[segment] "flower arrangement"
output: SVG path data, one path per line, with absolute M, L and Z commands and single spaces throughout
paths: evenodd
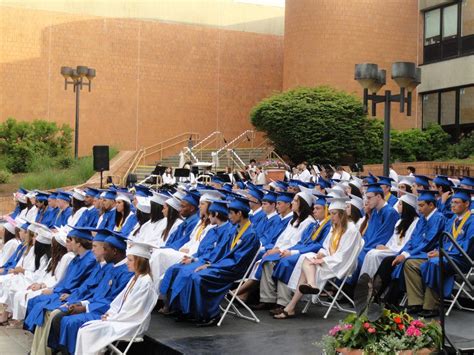
M 359 353 L 370 354 L 407 354 L 411 353 L 422 354 L 429 354 L 435 349 L 439 349 L 441 345 L 442 334 L 440 324 L 436 321 L 426 322 L 421 319 L 415 319 L 405 312 L 396 313 L 385 309 L 380 317 L 375 321 L 371 321 L 364 315 L 358 316 L 354 314 L 349 316 L 344 320 L 330 330 L 328 335 L 324 336 L 321 342 L 316 345 L 323 347 L 325 354 L 350 353 L 356 348 Z
M 275 168 L 280 169 L 289 169 L 289 166 L 285 163 L 279 160 L 271 159 L 264 161 L 261 164 L 261 166 L 265 169 L 273 169 Z

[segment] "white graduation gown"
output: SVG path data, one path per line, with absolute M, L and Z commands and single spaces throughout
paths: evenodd
M 35 297 L 41 294 L 44 289 L 42 289 L 35 291 L 26 289 L 33 283 L 22 289 L 15 292 L 9 304 L 9 308 L 12 312 L 12 318 L 15 320 L 24 320 L 26 313 L 27 304 L 30 299 Z M 34 282 L 46 284 L 47 288 L 53 288 L 64 276 L 68 266 L 71 261 L 76 255 L 72 252 L 68 252 L 61 258 L 56 267 L 55 273 L 53 276 L 51 272 L 44 274 L 43 278 Z
M 15 251 L 18 246 L 21 242 L 17 239 L 16 238 L 12 238 L 5 244 L 4 244 L 2 249 L 0 253 L 0 266 L 5 264 L 11 256 Z
M 184 256 L 192 256 L 198 250 L 200 242 L 206 235 L 209 230 L 216 226 L 209 224 L 203 229 L 199 239 L 197 235 L 201 223 L 198 223 L 194 228 L 190 236 L 190 240 L 185 244 L 182 247 L 179 251 L 169 248 L 165 248 L 155 249 L 150 260 L 150 265 L 157 291 L 159 288 L 159 284 L 162 278 L 169 267 L 181 261 Z M 185 248 L 189 251 L 184 252 Z
M 311 223 L 315 223 L 315 219 L 311 216 L 308 216 L 305 220 L 300 223 L 297 227 L 295 227 L 289 223 L 285 230 L 281 233 L 276 242 L 274 247 L 282 250 L 286 250 L 293 246 L 299 242 L 304 231 Z
M 400 235 L 396 232 L 396 228 L 399 226 L 400 220 L 396 223 L 394 232 L 392 236 L 387 243 L 386 246 L 389 249 L 383 250 L 373 249 L 368 252 L 365 257 L 360 273 L 360 275 L 366 273 L 371 277 L 373 277 L 377 271 L 384 258 L 398 254 L 398 253 L 410 239 L 415 227 L 419 217 L 416 217 L 411 224 L 407 230 L 403 239 L 400 239 Z
M 133 287 L 129 292 L 125 300 L 124 298 L 134 278 L 131 279 L 127 285 L 117 297 L 113 300 L 107 313 L 109 315 L 106 321 L 96 320 L 85 323 L 79 330 L 76 345 L 75 353 L 85 355 L 100 354 L 100 351 L 109 344 L 119 339 L 131 337 L 136 331 L 138 326 L 140 328 L 139 335 L 147 330 L 149 325 L 151 312 L 156 304 L 157 298 L 150 275 L 140 275 Z
M 139 236 L 135 236 L 133 240 L 142 241 L 151 244 L 159 248 L 163 247 L 166 243 L 166 240 L 163 240 L 163 233 L 166 227 L 167 223 L 167 218 L 165 217 L 160 220 L 146 227 L 144 232 L 140 231 Z M 183 221 L 182 219 L 177 219 L 172 226 L 168 234 L 168 237 L 174 232 Z
M 362 239 L 360 233 L 353 222 L 349 222 L 347 229 L 341 237 L 337 250 L 331 256 L 329 253 L 330 244 L 333 231 L 332 226 L 323 244 L 323 248 L 319 251 L 325 254 L 324 259 L 324 263 L 316 267 L 315 280 L 314 280 L 316 288 L 323 289 L 327 281 L 333 278 L 343 278 L 346 274 L 352 270 L 353 266 L 352 260 L 357 259 L 360 244 L 362 243 Z M 289 279 L 288 286 L 292 289 L 296 289 L 302 272 L 302 264 L 305 259 L 310 259 L 317 254 L 312 252 L 301 255 Z

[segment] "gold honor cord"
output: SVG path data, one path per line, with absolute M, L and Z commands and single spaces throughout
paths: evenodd
M 234 238 L 231 245 L 231 250 L 234 248 L 244 233 L 248 228 L 251 224 L 250 220 L 249 219 L 246 223 Z

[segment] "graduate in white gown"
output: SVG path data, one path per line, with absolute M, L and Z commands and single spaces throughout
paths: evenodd
M 10 223 L 6 223 L 2 226 L 4 227 L 3 244 L 2 250 L 0 252 L 0 266 L 5 264 L 11 256 L 15 251 L 21 242 L 19 235 L 14 224 Z
M 295 307 L 305 293 L 317 294 L 325 285 L 327 281 L 333 278 L 341 278 L 351 269 L 351 265 L 347 261 L 355 258 L 354 253 L 358 251 L 362 238 L 354 223 L 349 220 L 346 210 L 346 202 L 349 198 L 336 198 L 327 200 L 331 202 L 329 208 L 332 226 L 330 231 L 323 244 L 323 248 L 317 253 L 309 253 L 301 255 L 288 283 L 289 288 L 296 290 L 290 303 L 278 314 L 273 317 L 276 319 L 285 319 L 295 316 Z
M 162 237 L 164 231 L 167 225 L 167 219 L 165 215 L 165 201 L 170 198 L 169 194 L 159 193 L 152 191 L 153 195 L 149 198 L 150 202 L 150 220 L 143 224 L 138 233 L 130 238 L 136 241 L 158 246 L 162 247 L 165 243 Z M 180 223 L 178 218 L 178 222 L 173 227 L 173 232 Z
M 416 195 L 406 192 L 399 199 L 397 206 L 401 217 L 395 227 L 394 233 L 386 245 L 380 245 L 368 252 L 364 260 L 360 273 L 360 275 L 367 273 L 370 277 L 374 276 L 383 260 L 388 256 L 397 255 L 399 252 L 410 239 L 414 229 L 418 220 L 417 209 L 417 199 Z
M 188 242 L 187 242 L 178 250 L 170 248 L 161 248 L 154 251 L 151 259 L 150 264 L 156 288 L 158 291 L 160 281 L 169 267 L 181 261 L 185 256 L 190 257 L 197 252 L 200 243 L 206 235 L 209 230 L 213 227 L 210 223 L 208 208 L 214 198 L 218 198 L 222 195 L 217 191 L 209 190 L 210 191 L 202 191 L 199 208 L 200 212 L 200 222 L 198 222 L 192 231 Z
M 100 354 L 106 346 L 119 339 L 132 337 L 138 329 L 138 334 L 141 334 L 147 330 L 149 325 L 151 312 L 156 304 L 158 298 L 153 285 L 153 281 L 150 272 L 149 260 L 151 256 L 151 246 L 147 244 L 136 242 L 132 242 L 127 251 L 127 264 L 129 271 L 134 272 L 135 274 L 124 289 L 112 302 L 108 311 L 102 316 L 101 320 L 96 320 L 85 323 L 79 330 L 76 345 L 75 353 L 85 355 Z

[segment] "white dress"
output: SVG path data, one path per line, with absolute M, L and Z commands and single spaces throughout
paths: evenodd
M 108 317 L 106 321 L 96 320 L 85 323 L 79 330 L 76 345 L 75 353 L 85 355 L 100 354 L 100 350 L 118 339 L 132 337 L 140 326 L 139 335 L 147 330 L 149 325 L 151 312 L 157 301 L 157 295 L 154 290 L 152 278 L 148 275 L 140 275 L 130 290 L 134 277 L 133 277 L 119 295 L 113 300 L 107 313 Z
M 329 251 L 333 232 L 332 226 L 323 244 L 323 248 L 319 251 L 325 254 L 324 259 L 324 263 L 316 267 L 315 280 L 314 280 L 316 288 L 322 290 L 329 279 L 336 278 L 343 278 L 346 274 L 352 270 L 353 265 L 350 261 L 357 258 L 362 240 L 360 233 L 353 222 L 349 222 L 347 229 L 341 237 L 336 251 L 331 255 Z M 304 260 L 313 258 L 317 254 L 312 252 L 301 255 L 289 279 L 288 286 L 292 289 L 296 289 L 302 272 L 302 265 Z
M 2 249 L 0 253 L 0 266 L 4 265 L 15 251 L 18 246 L 21 242 L 16 238 L 12 238 L 5 244 L 4 244 Z
M 160 281 L 169 267 L 181 261 L 184 256 L 191 256 L 197 252 L 200 243 L 206 235 L 209 230 L 216 226 L 210 224 L 202 228 L 201 223 L 198 223 L 194 228 L 190 236 L 190 240 L 181 247 L 179 251 L 169 248 L 165 248 L 155 249 L 150 260 L 150 265 L 155 284 L 158 293 Z M 183 249 L 188 249 L 188 251 L 184 253 Z
M 377 271 L 384 258 L 398 254 L 398 253 L 410 239 L 418 220 L 418 217 L 415 218 L 407 230 L 403 239 L 400 239 L 400 235 L 397 233 L 396 229 L 400 223 L 400 219 L 396 224 L 394 233 L 385 246 L 389 248 L 385 250 L 372 249 L 368 252 L 365 257 L 360 273 L 360 275 L 366 273 L 371 277 L 373 277 Z
M 9 298 L 7 305 L 12 312 L 12 318 L 15 320 L 21 320 L 25 319 L 27 304 L 29 300 L 41 294 L 44 289 L 42 289 L 35 291 L 26 289 L 33 283 L 15 292 L 13 297 Z M 43 278 L 34 282 L 46 284 L 47 288 L 53 288 L 57 283 L 61 281 L 64 276 L 68 266 L 71 261 L 76 255 L 72 252 L 67 252 L 58 263 L 54 275 L 50 272 L 44 274 Z

